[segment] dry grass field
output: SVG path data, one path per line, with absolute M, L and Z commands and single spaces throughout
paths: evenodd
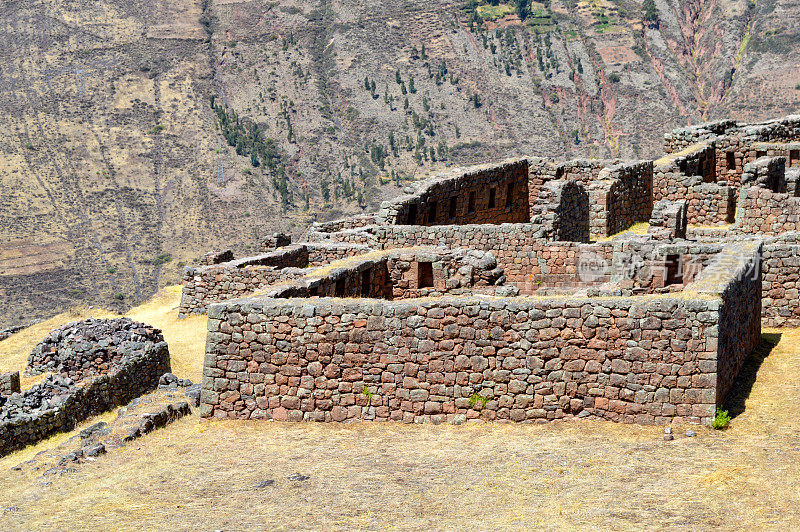
M 464 426 L 381 423 L 332 424 L 249 422 L 205 422 L 192 415 L 58 477 L 36 471 L 15 471 L 10 468 L 67 438 L 64 434 L 0 460 L 0 509 L 4 529 L 182 530 L 303 529 L 592 529 L 793 529 L 800 520 L 800 330 L 769 330 L 766 343 L 744 371 L 732 408 L 740 412 L 726 432 L 697 428 L 696 438 L 684 437 L 685 427 L 677 429 L 674 442 L 662 441 L 662 428 L 584 421 L 531 425 L 473 423 Z M 129 315 L 163 328 L 171 349 L 176 374 L 197 380 L 200 371 L 205 320 L 201 317 L 180 321 L 175 319 L 179 290 L 174 286 Z M 93 313 L 83 309 L 39 325 L 0 343 L 2 369 L 23 367 L 26 351 L 52 326 Z M 310 477 L 306 480 L 289 480 L 294 473 Z

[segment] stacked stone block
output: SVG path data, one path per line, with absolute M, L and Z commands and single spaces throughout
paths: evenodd
M 19 372 L 16 372 L 8 372 L 0 374 L 0 396 L 8 396 L 14 393 L 21 392 Z
M 271 252 L 283 247 L 291 245 L 291 236 L 284 233 L 277 232 L 268 237 L 261 243 L 260 248 L 262 252 Z
M 144 324 L 123 318 L 116 320 L 89 320 L 69 324 L 54 331 L 34 349 L 29 360 L 29 372 L 57 371 L 23 393 L 13 393 L 8 397 L 0 397 L 0 457 L 55 433 L 72 430 L 74 426 L 87 418 L 123 404 L 157 387 L 159 378 L 170 370 L 169 350 L 160 331 Z M 104 331 L 108 334 L 94 339 L 100 331 Z M 101 350 L 108 351 L 106 356 L 101 355 Z
M 656 238 L 664 240 L 669 239 L 685 239 L 687 230 L 687 204 L 686 200 L 678 201 L 659 200 L 654 204 L 648 232 Z
M 590 233 L 592 238 L 607 237 L 628 228 L 635 223 L 649 221 L 652 211 L 653 163 L 649 160 L 612 166 L 602 169 L 597 180 L 588 185 L 591 205 L 590 224 Z
M 551 241 L 589 242 L 590 224 L 589 218 L 590 214 L 589 197 L 582 183 L 569 180 L 557 180 L 548 182 L 541 187 L 538 200 L 531 208 L 531 224 L 541 224 L 543 230 L 541 238 Z

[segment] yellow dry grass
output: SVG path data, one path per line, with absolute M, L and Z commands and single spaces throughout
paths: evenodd
M 163 289 L 152 299 L 140 306 L 132 309 L 125 315 L 135 320 L 147 323 L 161 329 L 169 345 L 173 372 L 180 377 L 199 382 L 202 375 L 202 366 L 205 343 L 205 316 L 193 316 L 180 321 L 177 317 L 177 309 L 180 298 L 181 286 L 172 286 Z M 119 316 L 101 308 L 76 308 L 25 329 L 5 340 L 0 342 L 0 371 L 20 371 L 22 387 L 26 388 L 39 381 L 41 377 L 26 377 L 22 374 L 27 364 L 27 358 L 34 346 L 52 330 L 68 322 L 82 320 L 90 317 L 99 318 L 110 318 Z
M 628 228 L 624 230 L 609 236 L 605 237 L 601 237 L 596 240 L 599 242 L 603 242 L 612 240 L 618 237 L 631 234 L 638 235 L 642 235 L 646 234 L 650 227 L 649 223 L 645 222 L 639 222 L 634 224 Z
M 661 428 L 585 421 L 533 425 L 476 423 L 463 426 L 384 423 L 327 424 L 254 422 L 204 422 L 192 415 L 62 476 L 46 476 L 36 471 L 9 471 L 8 467 L 33 455 L 29 449 L 0 460 L 0 505 L 5 529 L 76 529 L 155 530 L 200 528 L 205 530 L 298 529 L 452 529 L 466 527 L 481 529 L 692 529 L 794 529 L 800 516 L 800 330 L 769 330 L 767 337 L 778 344 L 769 352 L 763 349 L 746 368 L 740 392 L 744 409 L 724 433 L 696 427 L 698 437 L 686 438 L 678 427 L 675 441 L 663 442 Z M 202 318 L 174 324 L 166 308 L 176 303 L 175 293 L 165 292 L 160 301 L 134 312 L 190 344 L 203 335 Z M 295 471 L 311 477 L 304 482 L 287 479 Z M 268 479 L 274 484 L 257 487 Z

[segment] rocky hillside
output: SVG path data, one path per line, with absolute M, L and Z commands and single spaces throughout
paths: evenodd
M 0 328 L 50 314 L 78 302 L 121 308 L 143 300 L 164 284 L 177 282 L 183 266 L 210 249 L 228 246 L 244 253 L 272 230 L 298 232 L 310 221 L 373 208 L 409 180 L 446 166 L 517 155 L 650 157 L 659 153 L 662 134 L 675 126 L 726 116 L 751 121 L 797 111 L 800 100 L 800 7 L 790 0 L 627 1 L 615 0 L 520 2 L 389 0 L 240 1 L 236 0 L 9 0 L 0 19 L 0 237 Z

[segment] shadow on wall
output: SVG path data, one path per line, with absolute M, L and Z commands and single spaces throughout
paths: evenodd
M 781 333 L 764 333 L 759 344 L 746 361 L 741 369 L 739 374 L 724 401 L 722 408 L 728 411 L 733 419 L 745 411 L 745 404 L 751 392 L 761 365 L 781 339 Z

